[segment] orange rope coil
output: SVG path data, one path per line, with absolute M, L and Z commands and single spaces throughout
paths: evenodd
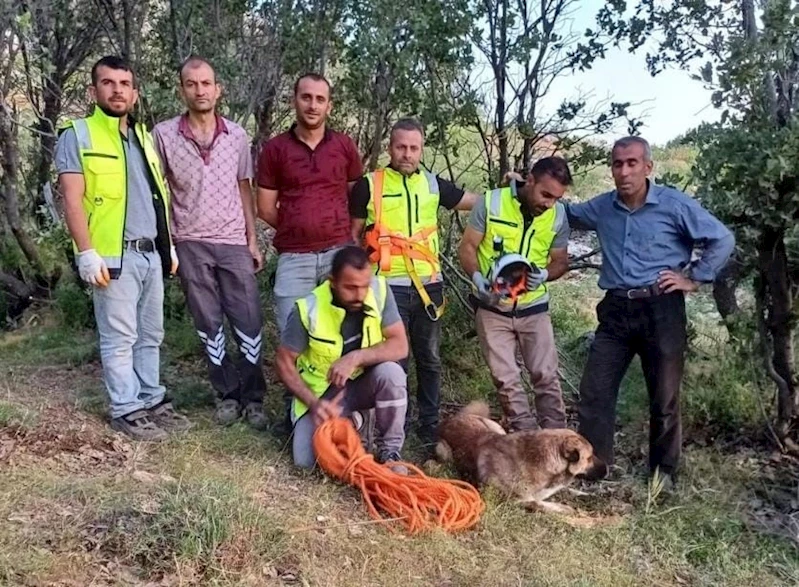
M 338 418 L 328 420 L 318 427 L 313 437 L 313 444 L 319 465 L 330 475 L 360 489 L 371 517 L 376 520 L 400 521 L 409 533 L 413 534 L 438 528 L 451 532 L 466 530 L 476 525 L 486 506 L 478 491 L 467 482 L 428 477 L 417 467 L 409 463 L 400 463 L 410 471 L 405 475 L 392 471 L 388 465 L 377 463 L 372 455 L 364 450 L 359 436 L 349 419 Z

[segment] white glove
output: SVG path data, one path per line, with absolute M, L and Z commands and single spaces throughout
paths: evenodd
M 495 305 L 498 301 L 498 297 L 495 293 L 491 291 L 491 282 L 479 271 L 475 271 L 472 275 L 472 283 L 474 284 L 476 291 L 476 297 L 485 303 L 491 305 Z
M 179 260 L 176 252 L 176 248 L 173 246 L 171 246 L 170 251 L 171 262 L 171 266 L 170 275 L 176 275 L 179 265 Z
M 544 268 L 539 268 L 537 272 L 531 273 L 528 274 L 526 282 L 526 288 L 528 292 L 532 292 L 539 288 L 542 284 L 546 282 L 548 278 L 548 271 Z
M 106 287 L 110 280 L 110 275 L 107 267 L 104 261 L 97 253 L 95 249 L 89 249 L 78 253 L 77 258 L 78 271 L 82 280 L 92 285 L 102 287 Z

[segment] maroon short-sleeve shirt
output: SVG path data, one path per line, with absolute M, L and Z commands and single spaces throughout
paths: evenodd
M 278 191 L 278 224 L 273 244 L 279 253 L 294 252 L 316 252 L 351 242 L 350 217 L 348 207 L 348 183 L 358 179 L 364 174 L 359 153 L 354 142 L 347 135 L 327 129 L 324 137 L 314 150 L 297 138 L 293 125 L 290 130 L 272 138 L 263 147 L 258 163 L 257 180 L 260 187 Z

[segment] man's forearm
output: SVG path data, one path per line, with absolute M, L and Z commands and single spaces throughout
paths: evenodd
M 459 253 L 459 258 L 463 269 L 467 276 L 471 277 L 475 271 L 479 271 L 479 267 L 477 259 L 477 249 L 469 245 L 460 246 Z
M 363 230 L 365 226 L 365 219 L 359 218 L 352 218 L 351 223 L 351 230 L 353 239 L 356 243 L 360 243 Z
M 407 339 L 396 337 L 385 341 L 374 346 L 358 350 L 352 352 L 357 353 L 357 363 L 359 367 L 364 368 L 386 362 L 398 362 L 407 357 L 408 351 Z
M 568 270 L 568 260 L 564 262 L 560 260 L 551 260 L 546 268 L 548 273 L 547 281 L 554 281 L 558 279 L 565 274 Z
M 65 198 L 65 219 L 69 232 L 76 244 L 79 251 L 83 251 L 93 248 L 89 234 L 87 218 L 80 198 Z
M 249 186 L 240 185 L 240 194 L 244 217 L 245 223 L 246 236 L 248 244 L 257 243 L 257 236 L 255 228 L 255 209 L 253 196 Z
M 316 402 L 318 398 L 302 379 L 299 374 L 296 367 L 296 359 L 292 359 L 290 356 L 284 355 L 279 350 L 275 363 L 277 374 L 281 381 L 292 393 L 295 397 L 307 406 L 310 407 Z

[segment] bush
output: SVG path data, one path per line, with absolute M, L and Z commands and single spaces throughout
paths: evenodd
M 59 322 L 64 329 L 79 329 L 94 328 L 95 324 L 92 299 L 87 289 L 78 284 L 71 274 L 61 279 L 54 293 L 55 304 L 58 312 Z

